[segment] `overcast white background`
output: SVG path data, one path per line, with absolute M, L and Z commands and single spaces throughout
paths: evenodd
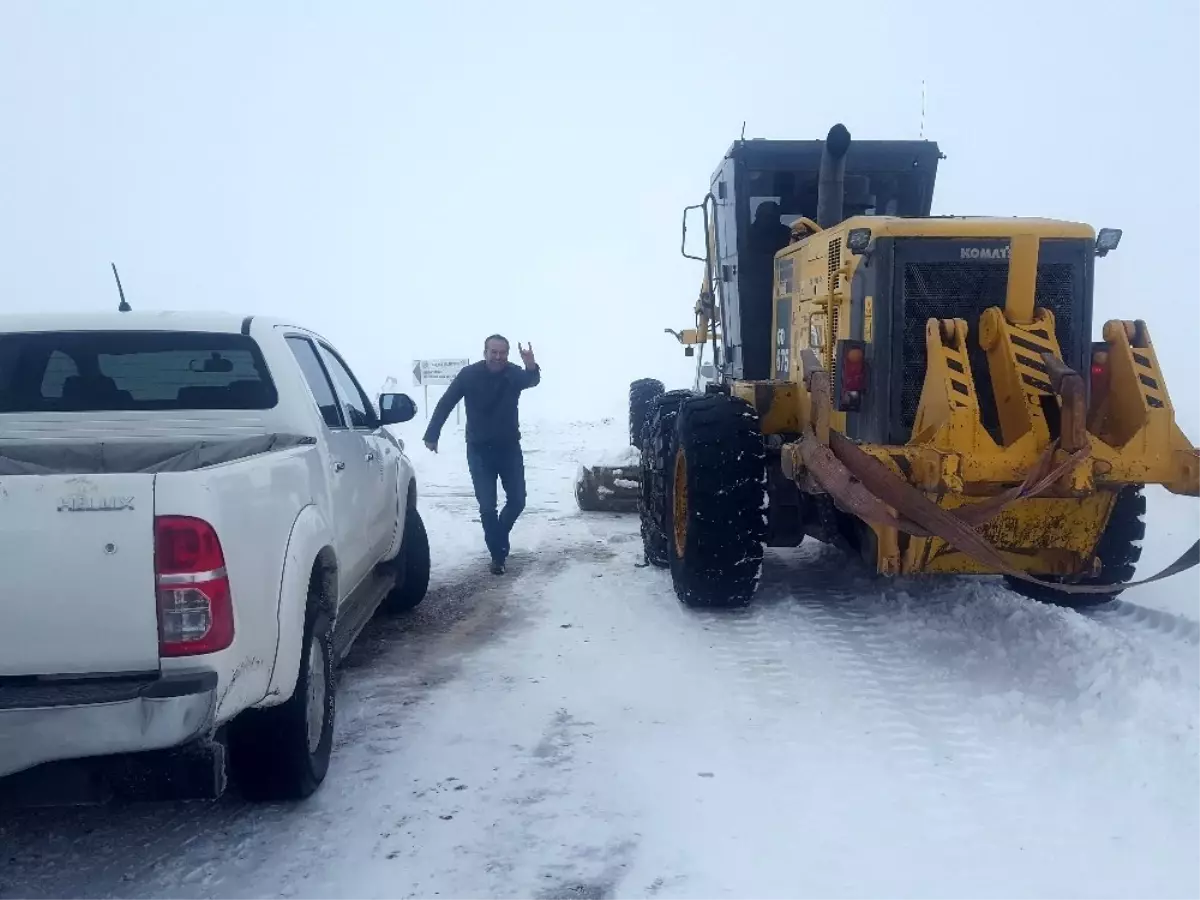
M 677 386 L 690 382 L 691 364 L 662 329 L 688 326 L 701 269 L 678 255 L 680 210 L 706 193 L 709 175 L 746 121 L 746 136 L 813 139 L 841 120 L 857 138 L 916 138 L 921 132 L 921 80 L 927 84 L 926 134 L 944 149 L 934 201 L 938 213 L 1054 216 L 1125 229 L 1123 246 L 1098 264 L 1097 328 L 1110 316 L 1148 319 L 1185 427 L 1197 439 L 1198 344 L 1197 227 L 1200 216 L 1200 17 L 1196 2 L 876 3 L 693 3 L 47 2 L 6 1 L 0 7 L 0 292 L 4 310 L 116 309 L 109 260 L 116 260 L 136 308 L 218 309 L 290 316 L 335 341 L 372 391 L 391 373 L 408 385 L 415 356 L 476 355 L 492 330 L 535 345 L 545 380 L 523 403 L 526 418 L 622 415 L 628 380 L 654 374 Z

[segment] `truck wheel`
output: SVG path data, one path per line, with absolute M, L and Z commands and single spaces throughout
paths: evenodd
M 397 579 L 396 584 L 382 602 L 381 607 L 387 614 L 396 614 L 410 611 L 418 606 L 426 596 L 430 579 L 431 559 L 428 535 L 418 510 L 414 507 L 409 509 L 406 516 L 404 537 L 400 551 L 392 562 L 396 570 Z
M 675 419 L 681 404 L 694 394 L 687 390 L 675 390 L 660 395 L 653 401 L 644 425 L 642 436 L 641 477 L 639 500 L 640 529 L 647 563 L 665 568 L 668 564 L 667 547 L 667 528 L 665 480 L 674 446 Z
M 665 387 L 662 382 L 656 379 L 647 378 L 633 381 L 629 388 L 629 441 L 631 446 L 640 447 L 642 431 L 655 399 L 664 393 Z
M 1099 574 L 1079 580 L 1075 583 L 1113 585 L 1131 581 L 1142 550 L 1136 543 L 1144 539 L 1146 502 L 1141 485 L 1127 485 L 1119 491 L 1107 524 L 1097 544 L 1096 552 L 1101 564 Z M 1037 601 L 1075 608 L 1085 608 L 1104 604 L 1118 596 L 1120 592 L 1097 594 L 1074 594 L 1057 591 L 1005 575 L 1007 586 L 1015 592 Z M 1064 580 L 1058 577 L 1042 577 L 1043 581 Z
M 261 709 L 248 709 L 235 718 L 229 730 L 229 749 L 232 774 L 243 795 L 251 801 L 284 801 L 305 799 L 319 787 L 327 774 L 332 748 L 335 712 L 335 688 L 332 621 L 314 596 L 310 596 L 304 630 L 299 674 L 292 696 L 282 705 Z
M 671 524 L 667 542 L 670 568 L 675 591 L 684 604 L 695 607 L 728 607 L 748 604 L 758 584 L 766 535 L 765 508 L 765 450 L 756 409 L 742 399 L 720 394 L 691 398 L 683 404 L 677 416 L 675 449 L 667 482 L 667 503 Z

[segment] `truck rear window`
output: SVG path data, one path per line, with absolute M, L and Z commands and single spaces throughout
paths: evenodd
M 257 343 L 241 334 L 197 332 L 90 331 L 0 334 L 0 413 L 71 412 L 222 409 L 245 410 L 269 409 L 277 404 L 277 392 Z

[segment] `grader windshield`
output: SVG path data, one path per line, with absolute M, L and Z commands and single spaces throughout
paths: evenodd
M 725 377 L 753 380 L 770 378 L 772 310 L 771 302 L 772 260 L 775 253 L 787 244 L 790 227 L 799 217 L 818 219 L 818 184 L 825 141 L 783 141 L 749 140 L 734 143 L 712 179 L 712 195 L 715 199 L 716 275 L 723 333 L 720 368 Z M 855 141 L 846 155 L 842 217 L 859 214 L 907 216 L 929 216 L 939 153 L 936 143 L 923 141 Z

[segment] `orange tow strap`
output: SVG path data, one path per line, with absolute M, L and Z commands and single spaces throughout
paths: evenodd
M 1200 540 L 1164 570 L 1147 579 L 1117 584 L 1072 584 L 1043 581 L 1010 565 L 1000 552 L 972 527 L 985 523 L 1014 501 L 1040 494 L 1087 456 L 1087 447 L 1078 451 L 1047 473 L 1055 446 L 1050 447 L 1037 466 L 1020 485 L 984 502 L 952 511 L 944 509 L 839 433 L 830 431 L 828 447 L 820 444 L 810 427 L 799 443 L 806 468 L 844 510 L 875 525 L 895 528 L 919 537 L 935 536 L 1000 573 L 1056 591 L 1077 594 L 1116 593 L 1135 586 L 1155 582 L 1200 564 Z

